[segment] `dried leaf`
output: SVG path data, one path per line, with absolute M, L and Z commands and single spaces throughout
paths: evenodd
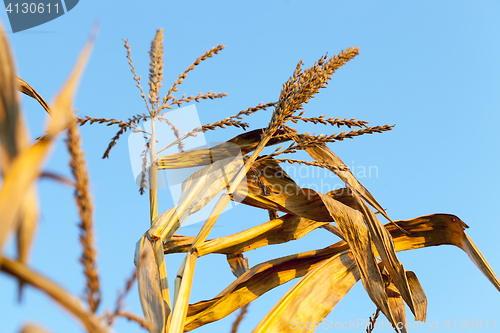
M 187 152 L 179 153 L 158 157 L 157 161 L 159 170 L 166 169 L 174 169 L 209 165 L 217 161 L 228 158 L 233 159 L 240 154 L 245 155 L 255 150 L 261 140 L 261 135 L 264 129 L 258 129 L 241 134 L 227 141 L 212 148 L 192 150 Z M 287 138 L 271 138 L 267 144 L 268 146 L 277 144 L 291 140 Z M 282 134 L 282 131 L 277 131 L 278 134 Z
M 239 308 L 249 303 L 266 292 L 297 277 L 302 277 L 323 261 L 341 253 L 349 251 L 349 247 L 344 240 L 323 249 L 305 252 L 281 258 L 271 260 L 252 267 L 213 299 L 196 303 L 189 306 L 185 329 L 189 331 L 206 324 L 223 318 Z M 393 237 L 396 251 L 409 250 L 424 247 L 448 244 L 458 246 L 468 253 L 472 260 L 500 292 L 500 282 L 482 255 L 465 233 L 463 229 L 467 227 L 457 216 L 445 214 L 434 214 L 416 218 L 411 220 L 397 221 L 395 222 L 411 234 L 407 235 L 402 232 L 391 223 L 385 225 Z M 417 281 L 408 270 L 407 275 L 412 291 L 421 288 Z M 414 299 L 416 308 L 418 308 L 424 300 Z M 413 294 L 421 294 L 417 292 Z
M 396 326 L 396 322 L 389 306 L 387 294 L 385 292 L 384 283 L 380 273 L 372 246 L 372 240 L 369 230 L 364 221 L 363 215 L 359 212 L 323 194 L 318 193 L 322 199 L 333 218 L 341 230 L 347 242 L 359 268 L 361 279 L 366 290 L 369 296 L 372 300 L 394 326 Z
M 295 215 L 288 214 L 281 217 L 232 235 L 209 240 L 197 248 L 197 253 L 201 256 L 211 253 L 234 254 L 242 252 L 246 252 L 263 246 L 283 243 L 300 238 L 312 231 L 329 223 L 327 222 L 318 222 L 300 217 Z M 175 235 L 168 241 L 164 245 L 165 254 L 172 253 L 186 252 L 191 247 L 194 237 Z
M 197 258 L 196 253 L 188 253 L 186 257 L 186 261 L 184 267 L 182 275 L 182 280 L 180 284 L 179 292 L 175 302 L 170 325 L 169 333 L 182 333 L 184 330 L 186 315 L 188 310 L 190 293 L 193 279 L 194 270 Z
M 241 276 L 242 274 L 246 272 L 249 268 L 248 258 L 243 258 L 243 254 L 239 253 L 237 254 L 231 254 L 227 255 L 227 260 L 231 268 L 232 273 L 237 277 Z
M 153 329 L 149 332 L 154 332 L 161 333 L 166 332 L 167 311 L 159 285 L 160 285 L 157 266 L 156 267 L 155 254 L 152 245 L 145 237 L 142 237 L 140 241 L 138 242 L 136 252 L 137 272 L 137 276 L 139 295 L 141 305 L 146 321 L 153 323 Z
M 36 99 L 49 115 L 51 112 L 50 106 L 48 104 L 40 95 L 39 93 L 26 82 L 22 79 L 18 77 L 17 76 L 18 90 L 26 95 Z
M 331 171 L 341 178 L 346 184 L 349 187 L 356 191 L 362 198 L 379 212 L 390 221 L 392 221 L 381 206 L 371 194 L 354 176 L 350 170 L 344 170 L 346 166 L 341 159 L 326 146 L 321 146 L 317 145 L 316 147 L 307 148 L 306 151 L 309 155 L 317 161 L 327 163 L 336 168 L 331 168 Z
M 252 332 L 254 333 L 273 332 L 285 332 L 289 331 L 298 332 L 313 332 L 318 328 L 314 323 L 320 323 L 330 312 L 360 278 L 356 263 L 351 253 L 345 253 L 336 255 L 323 261 L 306 274 L 301 280 L 290 289 L 264 318 Z M 302 328 L 298 325 L 299 322 L 304 323 L 309 323 L 309 325 L 303 325 Z
M 408 280 L 416 312 L 420 317 L 416 317 L 415 320 L 424 321 L 426 320 L 427 304 L 427 299 L 423 290 L 423 289 L 414 272 L 410 271 L 406 271 L 407 280 Z
M 391 278 L 405 301 L 418 320 L 422 320 L 425 316 L 426 309 L 420 308 L 423 313 L 417 313 L 414 306 L 413 296 L 406 276 L 405 269 L 397 257 L 394 245 L 393 240 L 390 234 L 367 205 L 366 203 L 362 201 L 358 194 L 354 191 L 353 196 L 357 202 L 359 207 L 365 218 L 366 223 L 371 234 L 373 241 L 381 259 Z M 415 295 L 420 299 L 425 298 L 425 294 Z
M 386 293 L 388 296 L 388 303 L 395 321 L 396 325 L 395 327 L 403 333 L 407 333 L 406 326 L 406 317 L 405 304 L 403 299 L 398 289 L 394 283 L 387 281 L 388 285 L 386 288 Z
M 301 187 L 294 182 L 286 173 L 277 162 L 272 159 L 268 159 L 263 162 L 257 162 L 252 165 L 256 172 L 251 171 L 247 173 L 247 184 L 241 184 L 233 194 L 233 198 L 242 203 L 252 206 L 264 209 L 278 210 L 286 213 L 296 215 L 319 222 L 330 222 L 334 221 L 317 192 L 313 190 Z M 267 192 L 262 191 L 263 186 Z
M 17 99 L 15 70 L 8 43 L 2 27 L 0 25 L 0 150 L 1 158 L 0 160 L 1 172 L 4 177 L 10 170 L 14 159 L 29 146 L 28 141 L 29 141 L 28 132 L 21 113 Z M 20 204 L 19 215 L 10 226 L 5 222 L 5 224 L 0 231 L 0 252 L 5 238 L 12 229 L 17 229 L 17 238 L 18 258 L 21 263 L 27 263 L 32 241 L 34 237 L 38 215 L 38 205 L 37 194 L 35 186 L 31 185 L 26 189 L 26 193 L 24 198 Z M 20 283 L 19 298 L 21 297 L 21 293 L 22 283 Z

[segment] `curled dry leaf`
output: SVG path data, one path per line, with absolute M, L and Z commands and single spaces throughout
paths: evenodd
M 325 145 L 323 146 L 317 145 L 314 147 L 307 148 L 306 151 L 309 155 L 317 161 L 327 163 L 335 168 L 331 168 L 331 171 L 337 175 L 349 187 L 355 191 L 368 203 L 386 218 L 390 221 L 391 220 L 382 207 L 366 188 L 357 180 L 350 170 L 341 170 L 347 167 L 338 156 Z
M 237 277 L 241 276 L 242 274 L 246 272 L 249 268 L 248 258 L 243 258 L 243 254 L 239 253 L 237 254 L 233 254 L 227 255 L 227 260 L 230 266 L 232 273 Z
M 158 157 L 157 161 L 159 170 L 166 169 L 174 169 L 201 166 L 208 165 L 222 159 L 233 158 L 240 154 L 245 155 L 253 151 L 258 145 L 261 139 L 261 134 L 263 133 L 263 129 L 257 129 L 239 135 L 227 141 L 212 148 L 200 149 L 192 150 L 187 152 L 179 153 Z M 287 138 L 271 138 L 267 144 L 268 146 L 277 144 L 291 140 Z M 278 130 L 278 134 L 283 132 Z
M 344 240 L 323 249 L 305 252 L 281 258 L 271 260 L 252 267 L 213 299 L 196 303 L 189 306 L 186 323 L 185 330 L 189 331 L 211 322 L 221 319 L 270 290 L 295 278 L 304 276 L 322 262 L 342 253 L 349 252 L 349 246 Z M 393 237 L 396 251 L 400 251 L 447 244 L 457 246 L 464 250 L 495 287 L 500 291 L 500 282 L 482 255 L 464 231 L 466 226 L 457 216 L 445 214 L 434 214 L 416 218 L 411 220 L 395 221 L 398 225 L 408 231 L 408 235 L 402 232 L 396 227 L 390 223 L 385 225 Z M 422 289 L 417 279 L 411 272 L 407 271 L 407 276 L 412 290 Z M 414 299 L 416 307 L 425 306 L 425 300 Z M 415 291 L 415 295 L 421 294 Z M 331 309 L 336 305 L 332 304 Z
M 425 319 L 425 309 L 419 308 L 424 312 L 422 313 L 416 312 L 414 304 L 413 297 L 407 278 L 405 269 L 397 257 L 394 246 L 393 240 L 390 234 L 367 205 L 359 196 L 355 191 L 353 195 L 359 206 L 364 216 L 367 225 L 372 237 L 372 239 L 383 263 L 396 287 L 400 291 L 401 295 L 417 319 L 417 320 L 421 321 Z M 416 296 L 420 298 L 425 298 L 425 294 Z
M 18 90 L 26 95 L 31 97 L 39 102 L 39 104 L 43 107 L 45 111 L 49 114 L 51 113 L 51 109 L 49 105 L 48 104 L 36 90 L 25 81 L 17 76 Z
M 299 282 L 290 289 L 264 318 L 253 331 L 253 333 L 273 332 L 285 332 L 291 330 L 299 332 L 312 332 L 318 327 L 313 324 L 318 323 L 331 312 L 331 310 L 345 295 L 360 278 L 356 263 L 351 253 L 345 253 L 336 255 L 323 261 L 306 274 Z M 302 328 L 298 325 L 299 322 L 304 323 L 308 323 L 311 325 L 303 325 Z
M 323 194 L 318 193 L 322 199 L 331 215 L 338 225 L 344 236 L 356 261 L 360 272 L 360 276 L 366 291 L 371 299 L 384 314 L 395 328 L 396 322 L 392 313 L 391 308 L 388 303 L 388 297 L 385 291 L 384 284 L 380 273 L 372 246 L 372 239 L 368 228 L 361 213 Z
M 220 253 L 229 255 L 237 253 L 246 252 L 263 246 L 283 243 L 303 237 L 311 231 L 329 223 L 327 222 L 318 222 L 300 217 L 291 214 L 286 215 L 238 233 L 228 236 L 206 241 L 197 248 L 197 253 L 201 256 L 211 253 Z M 164 243 L 165 254 L 172 253 L 186 252 L 191 247 L 194 237 L 174 235 L 172 238 Z
M 154 251 L 152 245 L 146 237 L 142 237 L 140 241 L 138 242 L 136 251 L 137 273 L 137 277 L 140 302 L 146 319 L 149 322 L 153 323 L 153 327 L 149 332 L 161 333 L 166 332 L 167 314 L 167 306 L 164 302 L 159 282 L 158 270 L 156 264 Z

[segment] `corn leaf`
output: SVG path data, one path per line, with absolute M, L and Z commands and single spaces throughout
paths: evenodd
M 212 148 L 200 149 L 158 157 L 157 159 L 158 169 L 174 169 L 209 165 L 217 161 L 228 158 L 233 159 L 240 154 L 245 155 L 255 150 L 261 140 L 261 134 L 263 133 L 263 129 L 257 129 L 239 135 L 227 141 Z M 268 146 L 277 144 L 291 140 L 287 138 L 279 137 L 281 138 L 271 138 L 265 146 Z M 283 131 L 279 130 L 278 129 L 277 134 L 283 134 Z
M 14 66 L 7 40 L 2 28 L 0 25 L 0 151 L 1 173 L 5 176 L 11 168 L 14 158 L 29 147 L 28 140 L 29 142 L 28 132 L 21 113 L 19 107 L 17 98 Z M 38 202 L 36 188 L 33 183 L 27 190 L 24 198 L 20 204 L 19 215 L 10 226 L 5 222 L 0 231 L 0 253 L 4 239 L 12 229 L 17 229 L 17 237 L 18 258 L 20 262 L 27 263 L 32 241 L 35 233 L 38 216 Z M 20 297 L 22 284 L 20 284 Z
M 235 254 L 252 250 L 263 246 L 283 243 L 303 237 L 311 231 L 329 223 L 327 222 L 318 222 L 300 217 L 295 215 L 288 214 L 286 215 L 238 233 L 229 236 L 208 240 L 197 248 L 199 257 L 210 253 Z M 165 254 L 172 253 L 187 252 L 194 241 L 194 237 L 174 235 L 170 240 L 164 243 Z
M 51 109 L 47 102 L 43 99 L 39 93 L 25 81 L 21 78 L 17 77 L 18 90 L 28 96 L 38 101 L 40 105 L 44 108 L 47 113 L 49 114 L 51 113 Z
M 356 263 L 351 253 L 345 253 L 336 255 L 323 261 L 317 265 L 309 272 L 295 285 L 282 298 L 264 318 L 253 331 L 253 333 L 274 332 L 285 332 L 289 331 L 298 332 L 313 332 L 317 327 L 314 323 L 319 323 L 330 313 L 332 308 L 341 300 L 360 278 Z M 308 324 L 303 325 L 302 328 L 298 325 L 299 322 Z
M 413 297 L 407 278 L 405 269 L 397 257 L 396 254 L 393 240 L 390 234 L 367 205 L 366 203 L 362 201 L 358 194 L 352 193 L 357 202 L 365 218 L 366 223 L 371 234 L 373 241 L 385 267 L 389 273 L 391 279 L 394 283 L 411 310 L 415 314 L 416 320 L 422 321 L 425 317 L 426 308 L 425 310 L 420 307 L 421 312 L 416 312 L 414 305 Z M 425 294 L 416 296 L 420 299 L 425 298 Z
M 331 258 L 336 255 L 349 251 L 349 245 L 344 241 L 340 241 L 324 249 L 305 252 L 281 258 L 271 260 L 252 267 L 213 299 L 196 303 L 189 306 L 185 329 L 189 331 L 206 324 L 223 318 L 239 308 L 249 303 L 266 292 L 297 277 L 302 277 L 323 261 Z M 482 255 L 463 230 L 467 227 L 457 216 L 446 214 L 434 214 L 416 218 L 411 220 L 395 221 L 399 226 L 410 233 L 407 235 L 390 223 L 385 225 L 394 239 L 396 251 L 410 250 L 424 247 L 444 245 L 454 245 L 464 250 L 495 287 L 500 291 L 500 282 Z M 422 288 L 412 273 L 407 271 L 407 275 L 413 293 L 417 295 L 421 293 L 413 291 Z M 415 299 L 415 307 L 419 307 L 426 300 Z
M 163 299 L 162 292 L 160 289 L 160 284 L 157 267 L 155 259 L 155 254 L 151 243 L 143 236 L 139 242 L 138 242 L 136 250 L 137 276 L 139 295 L 141 306 L 146 320 L 152 323 L 152 328 L 149 332 L 161 333 L 166 332 L 167 313 L 167 309 Z
M 15 219 L 17 218 L 23 203 L 29 190 L 40 173 L 42 162 L 46 159 L 48 150 L 51 146 L 56 135 L 65 128 L 66 120 L 72 115 L 71 106 L 78 82 L 83 72 L 85 64 L 90 54 L 93 43 L 93 37 L 87 43 L 81 54 L 73 71 L 55 100 L 53 112 L 46 127 L 47 129 L 47 134 L 35 144 L 16 156 L 11 165 L 8 172 L 5 176 L 3 186 L 0 192 L 0 216 L 2 216 L 0 227 L 0 250 L 1 250 L 7 234 L 14 224 Z M 11 73 L 10 77 L 13 82 L 9 89 L 16 91 L 16 86 L 15 79 Z M 11 151 L 16 141 L 12 140 L 7 145 Z M 19 119 L 19 111 L 10 118 L 14 119 Z M 18 123 L 17 120 L 12 125 L 12 120 L 8 123 L 16 128 Z M 1 67 L 5 68 L 6 63 L 3 59 Z M 2 41 L 5 47 L 5 41 L 2 33 Z M 6 50 L 2 47 L 2 54 L 5 54 Z M 14 101 L 9 101 L 10 105 Z
M 306 149 L 306 152 L 317 161 L 327 163 L 334 167 L 329 169 L 343 180 L 348 187 L 352 188 L 355 191 L 368 203 L 386 218 L 390 221 L 391 220 L 382 207 L 366 188 L 356 179 L 350 170 L 344 170 L 346 166 L 341 159 L 326 146 L 321 146 L 317 145 L 317 146 Z

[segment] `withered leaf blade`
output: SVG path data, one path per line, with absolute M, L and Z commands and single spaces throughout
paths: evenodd
M 50 106 L 48 104 L 36 90 L 25 81 L 17 76 L 18 89 L 19 91 L 28 96 L 38 101 L 40 105 L 44 108 L 47 113 L 50 114 L 51 112 Z
M 403 333 L 407 333 L 406 326 L 406 317 L 405 304 L 403 299 L 400 294 L 398 289 L 394 283 L 390 282 L 386 289 L 386 293 L 388 296 L 388 303 L 390 308 L 396 324 L 396 328 L 400 330 Z
M 240 253 L 236 254 L 228 254 L 227 256 L 227 260 L 233 274 L 237 277 L 241 276 L 242 274 L 246 272 L 249 268 L 248 258 L 246 258 Z
M 357 202 L 359 207 L 365 218 L 366 223 L 371 234 L 374 243 L 380 257 L 391 278 L 394 283 L 416 318 L 425 318 L 425 313 L 426 309 L 419 308 L 424 313 L 416 313 L 413 298 L 404 268 L 396 254 L 392 237 L 390 234 L 367 205 L 366 203 L 362 201 L 358 194 L 354 191 L 353 196 Z M 425 294 L 420 295 L 416 295 L 416 297 L 425 298 Z M 418 290 L 413 291 L 418 292 Z
M 417 316 L 415 316 L 415 321 L 426 321 L 427 303 L 427 299 L 423 290 L 423 289 L 414 272 L 410 271 L 406 271 L 406 275 L 408 280 L 411 292 L 412 295 Z
M 249 251 L 263 246 L 283 243 L 301 238 L 310 232 L 329 223 L 327 222 L 318 222 L 295 215 L 288 214 L 281 217 L 229 236 L 208 240 L 197 248 L 197 252 L 201 256 L 211 253 L 234 254 Z M 164 243 L 165 254 L 172 253 L 187 252 L 192 244 L 194 237 L 174 235 L 170 240 Z
M 336 305 L 348 292 L 360 278 L 359 271 L 355 261 L 351 253 L 345 253 L 336 255 L 323 261 L 306 274 L 296 285 L 289 290 L 257 326 L 252 333 L 275 332 L 285 332 L 289 331 L 298 332 L 313 332 L 317 328 L 313 323 L 320 323 L 331 311 Z M 297 323 L 310 323 L 301 327 Z
M 240 154 L 245 155 L 255 150 L 261 140 L 261 134 L 263 133 L 263 129 L 257 129 L 239 135 L 231 139 L 212 148 L 198 149 L 180 153 L 172 154 L 160 157 L 157 160 L 159 170 L 164 169 L 173 169 L 184 168 L 208 165 L 225 158 L 234 158 Z M 277 144 L 291 140 L 287 138 L 279 137 L 281 138 L 271 138 L 265 146 L 268 146 Z M 277 131 L 277 134 L 283 134 L 283 131 Z
M 0 216 L 2 216 L 0 228 L 0 250 L 2 247 L 7 234 L 11 229 L 29 190 L 40 173 L 41 166 L 47 155 L 49 148 L 52 144 L 56 135 L 65 128 L 66 121 L 68 117 L 72 116 L 71 107 L 73 97 L 76 92 L 76 88 L 79 79 L 83 72 L 85 64 L 90 54 L 93 43 L 93 37 L 87 43 L 82 52 L 75 67 L 69 77 L 68 81 L 63 87 L 58 95 L 54 104 L 53 114 L 50 118 L 47 127 L 47 133 L 44 138 L 40 140 L 32 146 L 23 150 L 23 152 L 18 154 L 12 162 L 8 172 L 5 176 L 3 186 L 0 192 Z M 16 82 L 11 73 L 12 79 L 11 90 L 16 91 Z M 19 119 L 19 111 L 14 118 Z M 5 52 L 3 46 L 1 52 Z
M 153 324 L 150 332 L 163 333 L 167 315 L 162 295 L 155 258 L 155 254 L 151 243 L 143 236 L 139 242 L 138 242 L 136 251 L 137 273 L 137 277 L 140 303 L 146 320 Z
M 10 48 L 2 28 L 0 25 L 0 152 L 1 156 L 0 161 L 1 172 L 4 177 L 7 174 L 11 167 L 13 160 L 29 146 L 29 140 L 28 131 L 19 108 L 17 97 L 14 65 L 10 52 Z M 23 263 L 27 263 L 31 246 L 35 233 L 38 216 L 38 197 L 35 185 L 31 185 L 27 190 L 25 197 L 20 204 L 19 215 L 10 227 L 5 227 L 6 230 L 0 231 L 0 249 L 2 243 L 6 236 L 5 233 L 11 231 L 8 229 L 17 229 L 16 235 L 18 255 L 18 260 Z M 20 281 L 19 290 L 19 299 L 21 299 L 22 283 Z
M 206 324 L 223 318 L 239 308 L 249 303 L 266 292 L 295 278 L 304 276 L 321 262 L 341 253 L 349 251 L 349 247 L 344 240 L 323 249 L 305 252 L 281 258 L 271 260 L 254 266 L 213 299 L 196 303 L 189 306 L 185 329 L 189 331 Z M 393 237 L 396 251 L 412 250 L 423 247 L 436 246 L 448 244 L 467 249 L 467 245 L 462 245 L 466 237 L 464 230 L 467 226 L 456 216 L 447 214 L 433 214 L 409 220 L 397 221 L 395 222 L 411 234 L 405 235 L 391 223 L 385 225 Z M 477 265 L 500 292 L 500 282 L 476 247 L 473 253 L 470 249 L 473 258 L 480 258 Z M 416 281 L 407 270 L 407 276 L 412 290 L 420 288 L 420 284 L 416 285 Z M 416 309 L 420 306 L 421 299 L 414 298 Z M 465 244 L 472 242 L 468 240 Z
M 423 247 L 435 246 L 447 244 L 457 246 L 467 253 L 471 260 L 497 289 L 500 291 L 500 282 L 490 266 L 475 244 L 471 240 L 464 230 L 469 227 L 456 216 L 449 214 L 434 214 L 396 223 L 410 234 L 406 236 L 392 224 L 385 225 L 395 240 L 396 251 L 415 249 Z
M 252 206 L 264 209 L 278 210 L 290 214 L 301 216 L 305 218 L 320 222 L 332 222 L 333 219 L 326 208 L 318 193 L 310 189 L 302 188 L 291 179 L 276 161 L 272 159 L 268 159 L 263 162 L 254 163 L 253 167 L 255 171 L 250 170 L 247 174 L 247 184 L 241 184 L 234 193 L 233 197 L 240 202 Z
M 388 299 L 383 282 L 372 247 L 372 240 L 370 233 L 364 221 L 363 215 L 359 212 L 323 194 L 318 193 L 333 218 L 341 230 L 357 263 L 360 272 L 360 276 L 366 291 L 371 299 L 384 314 L 394 327 L 397 324 L 391 312 L 391 308 L 388 303 Z
M 355 177 L 350 170 L 341 170 L 347 168 L 343 161 L 326 146 L 321 146 L 317 145 L 316 147 L 307 148 L 306 151 L 311 157 L 320 162 L 328 163 L 334 167 L 331 171 L 341 178 L 346 184 L 348 186 L 355 190 L 362 198 L 386 218 L 390 221 L 391 220 L 382 207 L 372 195 Z

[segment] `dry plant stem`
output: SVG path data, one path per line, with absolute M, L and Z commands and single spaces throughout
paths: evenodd
M 157 216 L 157 164 L 154 162 L 156 158 L 155 149 L 155 128 L 154 121 L 152 121 L 152 136 L 150 142 L 150 157 L 152 162 L 150 167 L 149 174 L 150 179 L 149 180 L 149 188 L 150 210 L 150 226 L 152 226 L 154 220 Z
M 247 303 L 246 305 L 242 307 L 239 314 L 236 319 L 233 323 L 231 333 L 237 333 L 239 325 L 244 318 L 245 315 L 247 311 L 248 305 Z
M 225 126 L 233 126 L 245 129 L 245 128 L 249 126 L 248 123 L 244 123 L 239 121 L 235 121 L 227 117 L 226 119 L 209 124 L 204 125 L 196 128 L 186 133 L 181 136 L 177 137 L 177 139 L 156 153 L 157 155 L 162 152 L 170 148 L 175 145 L 181 145 L 183 140 L 187 138 L 192 136 L 196 136 L 196 133 L 203 132 L 210 130 L 214 130 L 218 128 L 225 128 Z
M 371 316 L 369 320 L 370 322 L 370 323 L 366 329 L 366 331 L 367 333 L 371 333 L 373 330 L 375 326 L 376 321 L 380 313 L 380 309 L 378 307 L 376 311 L 374 314 L 373 319 Z
M 81 220 L 79 226 L 81 230 L 80 239 L 83 248 L 83 252 L 80 261 L 84 266 L 84 271 L 86 278 L 86 285 L 85 296 L 91 310 L 95 313 L 100 302 L 101 298 L 100 285 L 96 260 L 97 253 L 94 244 L 93 215 L 93 207 L 90 195 L 88 173 L 86 169 L 86 162 L 81 147 L 81 141 L 76 120 L 73 116 L 72 118 L 68 120 L 67 139 L 66 143 L 71 157 L 70 165 L 75 181 L 75 197 Z
M 163 75 L 163 30 L 159 29 L 156 34 L 154 39 L 151 45 L 150 56 L 151 61 L 150 66 L 149 84 L 150 88 L 149 93 L 149 101 L 152 107 L 149 109 L 151 122 L 151 134 L 150 139 L 147 145 L 149 149 L 151 165 L 149 169 L 149 188 L 150 210 L 150 226 L 152 226 L 154 220 L 157 216 L 157 165 L 155 162 L 157 154 L 156 151 L 156 122 L 159 112 L 159 90 L 162 85 Z M 163 300 L 167 305 L 169 311 L 171 307 L 165 260 L 163 252 L 163 243 L 158 240 L 151 240 L 156 264 L 158 270 L 159 286 Z M 168 323 L 165 324 L 164 330 L 168 330 Z M 171 313 L 166 313 L 167 318 Z M 147 158 L 147 152 L 144 157 Z
M 241 111 L 237 114 L 228 118 L 216 122 L 212 124 L 207 124 L 196 128 L 189 132 L 188 132 L 181 136 L 176 134 L 177 139 L 164 148 L 158 151 L 157 154 L 158 154 L 177 144 L 180 146 L 181 142 L 185 139 L 191 136 L 195 136 L 199 132 L 205 132 L 208 130 L 215 130 L 217 127 L 222 128 L 226 128 L 223 126 L 234 126 L 243 128 L 248 127 L 248 124 L 232 120 L 236 118 L 241 119 L 241 115 L 249 115 L 258 111 L 263 110 L 276 105 L 273 101 L 272 103 L 260 104 L 255 107 L 249 108 L 245 110 Z M 163 117 L 166 114 L 162 114 Z
M 196 136 L 196 133 L 201 132 L 202 132 L 202 128 L 201 127 L 197 127 L 191 131 L 187 133 L 186 133 L 179 138 L 174 141 L 168 145 L 164 148 L 158 151 L 157 154 L 158 154 L 172 147 L 172 146 L 181 144 L 182 141 L 187 138 L 191 136 Z
M 182 333 L 184 329 L 184 324 L 186 317 L 193 277 L 196 262 L 198 255 L 196 251 L 196 247 L 204 242 L 215 222 L 231 199 L 230 195 L 228 193 L 224 193 L 218 200 L 209 217 L 194 241 L 186 257 L 183 272 L 177 276 L 181 278 L 178 296 L 175 302 L 173 312 L 170 330 L 171 333 Z
M 92 313 L 85 310 L 80 301 L 73 297 L 66 291 L 53 282 L 31 270 L 23 264 L 4 258 L 0 258 L 0 270 L 1 270 L 29 284 L 45 293 L 80 320 L 80 321 L 90 333 L 103 333 L 110 332 L 101 320 Z
M 116 316 L 125 318 L 130 321 L 136 322 L 138 324 L 143 328 L 149 331 L 153 329 L 153 328 L 152 324 L 143 318 L 136 315 L 132 313 L 124 311 L 122 311 L 118 313 L 117 312 Z
M 311 135 L 307 133 L 305 134 L 298 134 L 297 136 L 303 141 L 303 145 L 307 146 L 308 145 L 317 143 L 322 144 L 329 142 L 342 141 L 345 139 L 349 139 L 366 134 L 380 133 L 392 130 L 395 125 L 386 125 L 382 126 L 369 127 L 351 131 L 348 133 L 344 132 L 338 133 L 340 134 L 335 133 L 331 135 Z M 285 136 L 290 134 L 284 134 Z
M 331 166 L 330 164 L 316 161 L 306 161 L 291 159 L 276 159 L 274 160 L 278 163 L 286 163 L 284 162 L 291 164 L 300 164 L 319 167 L 329 169 L 333 169 L 341 171 L 346 171 L 350 169 L 346 166 L 346 167 Z
M 68 186 L 72 187 L 76 186 L 76 183 L 74 181 L 67 178 L 58 174 L 51 172 L 45 171 L 40 174 L 40 178 L 45 178 L 53 180 L 59 182 Z
M 220 197 L 207 220 L 195 239 L 191 248 L 186 257 L 186 266 L 184 270 L 183 277 L 179 290 L 179 297 L 174 306 L 174 311 L 172 316 L 171 329 L 173 333 L 179 333 L 183 332 L 184 324 L 185 319 L 189 302 L 189 296 L 197 257 L 196 252 L 196 247 L 204 242 L 217 219 L 230 201 L 232 193 L 234 192 L 239 184 L 244 178 L 261 152 L 272 137 L 279 125 L 280 119 L 273 114 L 273 118 L 261 141 L 251 156 L 233 179 L 228 191 Z
M 115 309 L 113 313 L 111 315 L 107 316 L 107 319 L 108 325 L 112 325 L 116 316 L 118 316 L 121 311 L 124 301 L 123 301 L 127 294 L 130 292 L 131 288 L 135 281 L 137 277 L 137 269 L 134 269 L 132 274 L 130 278 L 126 280 L 126 285 L 123 292 L 119 292 L 115 304 Z
M 174 310 L 172 315 L 169 333 L 182 333 L 184 330 L 184 324 L 186 317 L 188 307 L 189 303 L 189 297 L 192 284 L 195 265 L 197 258 L 196 252 L 189 252 L 186 258 L 185 267 L 183 273 L 183 277 L 179 291 L 178 297 L 174 306 Z
M 163 249 L 163 242 L 160 240 L 152 241 L 153 251 L 154 249 L 155 260 L 158 270 L 158 275 L 160 283 L 160 288 L 162 295 L 163 299 L 167 304 L 169 309 L 172 309 L 171 303 L 168 283 L 166 267 L 164 254 Z
M 151 137 L 149 142 L 150 152 L 150 159 L 151 163 L 149 175 L 150 176 L 149 183 L 150 207 L 150 226 L 152 226 L 154 220 L 157 216 L 157 169 L 155 161 L 156 159 L 155 145 L 156 141 L 156 135 L 155 122 L 156 118 L 154 114 L 155 113 L 154 108 L 151 112 Z
M 106 123 L 107 126 L 116 125 L 120 126 L 121 127 L 127 127 L 135 130 L 135 126 L 121 120 L 112 119 L 104 118 L 99 118 L 87 116 L 84 117 L 86 118 L 82 118 L 76 117 L 78 124 L 81 126 L 85 125 L 88 121 L 91 124 L 97 123 L 101 124 Z
M 182 280 L 185 267 L 187 258 L 185 256 L 185 258 L 179 267 L 176 278 L 174 284 L 174 299 L 173 303 L 175 304 L 178 297 L 179 290 L 180 286 Z

